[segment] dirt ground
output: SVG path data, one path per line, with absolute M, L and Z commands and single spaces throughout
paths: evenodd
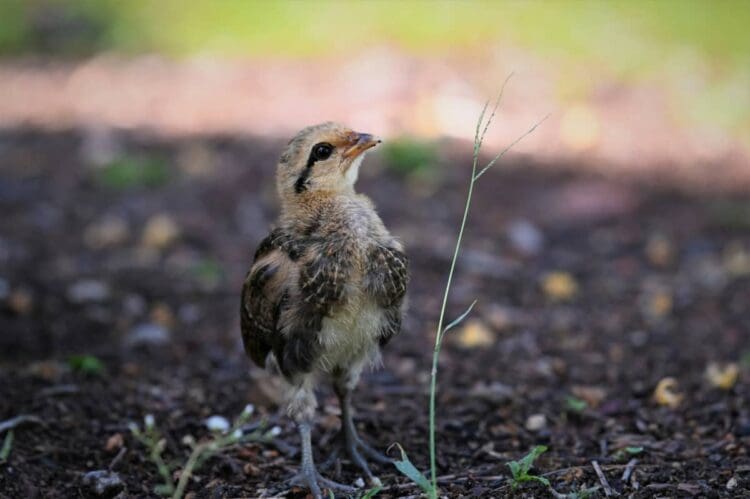
M 536 444 L 550 447 L 534 466 L 561 494 L 600 484 L 591 462 L 597 460 L 613 490 L 629 497 L 746 497 L 750 495 L 750 372 L 750 206 L 746 197 L 690 194 L 672 188 L 574 173 L 570 165 L 538 165 L 517 156 L 480 180 L 448 315 L 455 316 L 477 299 L 472 319 L 448 338 L 440 367 L 438 462 L 442 492 L 446 497 L 546 497 L 548 492 L 536 483 L 511 491 L 506 461 L 519 458 Z M 56 132 L 16 129 L 0 132 L 0 422 L 22 414 L 39 418 L 15 428 L 12 449 L 0 468 L 0 498 L 96 497 L 83 477 L 89 471 L 112 469 L 123 481 L 104 494 L 151 498 L 160 479 L 143 446 L 131 436 L 127 425 L 151 413 L 166 438 L 166 459 L 183 463 L 188 453 L 183 437 L 206 438 L 205 419 L 213 414 L 235 417 L 247 403 L 255 403 L 257 414 L 283 430 L 271 443 L 239 445 L 204 463 L 188 486 L 194 497 L 306 497 L 299 489 L 288 490 L 283 481 L 297 468 L 298 440 L 293 425 L 279 414 L 274 380 L 251 366 L 240 346 L 238 318 L 239 289 L 256 244 L 263 238 L 276 211 L 273 170 L 282 143 L 249 137 L 203 136 L 166 140 L 135 133 Z M 355 398 L 360 433 L 382 450 L 399 441 L 419 468 L 427 468 L 427 380 L 435 323 L 466 187 L 469 149 L 445 143 L 437 169 L 411 176 L 395 172 L 377 155 L 367 161 L 359 186 L 375 201 L 386 224 L 404 240 L 413 266 L 409 314 L 402 334 L 387 347 L 383 369 L 367 374 Z M 324 389 L 314 437 L 319 458 L 323 458 L 338 427 L 336 399 Z M 419 491 L 391 467 L 376 468 L 385 485 L 378 498 L 415 496 Z M 346 460 L 327 476 L 350 484 L 360 475 Z M 676 380 L 672 398 L 653 399 L 658 383 L 669 376 Z M 70 358 L 74 355 L 92 355 L 104 365 L 92 367 Z M 713 362 L 721 372 L 711 381 L 705 374 Z M 144 178 L 129 177 L 133 170 L 152 172 Z M 736 384 L 730 367 L 740 369 Z

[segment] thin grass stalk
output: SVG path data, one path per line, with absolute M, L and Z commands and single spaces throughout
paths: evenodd
M 478 179 L 516 144 L 536 129 L 547 117 L 539 121 L 528 131 L 513 142 L 496 156 L 478 173 L 477 172 L 480 150 L 486 134 L 501 102 L 505 87 L 512 75 L 512 72 L 504 82 L 494 104 L 492 111 L 482 129 L 482 125 L 489 103 L 485 103 L 478 120 L 475 132 L 473 153 L 472 170 L 463 214 L 452 258 L 442 302 L 437 328 L 430 375 L 429 424 L 430 483 L 429 499 L 437 499 L 438 490 L 437 485 L 436 452 L 436 405 L 437 375 L 440 352 L 444 333 L 449 328 L 443 328 L 448 300 L 454 273 L 472 201 L 474 186 Z M 462 318 L 466 316 L 476 302 L 474 302 L 459 320 L 452 322 L 451 326 L 455 325 Z
M 206 444 L 199 444 L 192 451 L 185 466 L 180 474 L 179 480 L 172 496 L 172 499 L 182 499 L 190 478 L 194 470 L 198 465 L 201 455 L 206 449 Z
M 486 131 L 486 127 L 480 136 L 479 131 L 487 106 L 486 104 L 478 121 L 475 139 L 471 179 L 469 183 L 467 196 L 461 223 L 451 263 L 443 298 L 437 329 L 432 361 L 429 408 L 429 444 L 431 479 L 432 490 L 430 494 L 431 499 L 437 499 L 436 441 L 436 431 L 435 416 L 438 361 L 443 337 L 443 325 L 452 281 L 470 208 L 472 199 L 479 154 L 479 147 Z

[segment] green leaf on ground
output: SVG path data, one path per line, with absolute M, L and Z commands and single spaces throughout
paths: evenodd
M 505 464 L 511 469 L 512 479 L 511 485 L 514 490 L 520 485 L 525 482 L 533 481 L 537 481 L 549 487 L 550 483 L 548 479 L 538 476 L 529 474 L 529 472 L 533 466 L 536 459 L 547 450 L 547 446 L 536 446 L 525 456 L 517 461 L 511 461 Z
M 68 358 L 68 365 L 73 371 L 89 375 L 101 375 L 104 371 L 104 364 L 97 357 L 90 355 L 74 355 Z
M 394 465 L 399 471 L 410 479 L 424 491 L 429 494 L 432 490 L 431 482 L 412 464 L 403 448 L 398 443 L 397 445 L 401 453 L 401 460 L 394 461 Z
M 565 404 L 567 412 L 577 413 L 579 414 L 586 410 L 589 404 L 585 401 L 572 396 L 568 396 L 565 400 Z
M 11 451 L 14 438 L 14 432 L 12 429 L 7 432 L 1 448 L 0 449 L 0 464 L 7 461 Z
M 360 499 L 371 499 L 375 497 L 382 489 L 383 488 L 382 486 L 378 486 L 370 489 L 366 491 L 365 492 L 361 497 Z
M 157 187 L 165 184 L 169 179 L 169 170 L 167 166 L 162 160 L 155 158 L 135 156 L 124 156 L 114 160 L 96 172 L 96 179 L 99 184 L 108 188 L 122 190 L 140 187 Z

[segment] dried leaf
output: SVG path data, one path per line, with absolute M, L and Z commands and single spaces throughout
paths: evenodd
M 669 407 L 673 409 L 678 407 L 685 396 L 677 392 L 676 393 L 677 381 L 674 377 L 666 377 L 659 381 L 654 391 L 653 397 L 656 403 L 660 405 Z
M 546 275 L 543 280 L 542 285 L 545 295 L 550 299 L 554 301 L 567 301 L 574 297 L 578 291 L 578 285 L 575 279 L 570 273 L 562 271 L 554 271 Z
M 572 387 L 572 392 L 574 396 L 586 402 L 591 407 L 596 408 L 605 398 L 607 394 L 603 388 L 592 386 L 577 385 Z
M 674 249 L 669 239 L 662 235 L 655 235 L 650 238 L 647 243 L 645 252 L 648 259 L 653 266 L 664 267 L 670 265 L 674 258 Z
M 466 323 L 457 336 L 457 340 L 461 346 L 468 348 L 485 347 L 493 344 L 494 340 L 494 336 L 491 330 L 478 319 L 473 319 L 466 322 Z
M 729 390 L 733 388 L 737 381 L 739 374 L 739 366 L 735 363 L 731 363 L 723 365 L 713 362 L 707 366 L 705 374 L 710 383 L 715 387 L 724 390 Z
M 178 226 L 171 217 L 165 214 L 161 214 L 153 216 L 149 219 L 143 232 L 142 241 L 144 246 L 157 249 L 161 249 L 167 246 L 175 240 L 179 235 L 180 231 Z
M 671 294 L 664 290 L 657 290 L 647 296 L 644 305 L 645 310 L 644 311 L 647 316 L 655 319 L 659 319 L 664 317 L 671 313 L 673 305 L 673 299 Z
M 111 436 L 108 439 L 105 446 L 105 450 L 110 453 L 120 449 L 124 443 L 124 439 L 122 433 L 116 433 Z

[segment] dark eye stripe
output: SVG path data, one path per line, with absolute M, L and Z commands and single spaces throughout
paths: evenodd
M 316 161 L 328 159 L 333 152 L 334 146 L 327 142 L 323 142 L 314 145 L 311 150 L 306 166 L 298 178 L 295 183 L 295 192 L 298 194 L 306 190 L 309 176 L 312 168 Z
M 307 184 L 309 175 L 311 171 L 311 164 L 305 168 L 298 178 L 295 183 L 295 188 L 294 186 L 295 193 L 299 194 L 307 189 Z

